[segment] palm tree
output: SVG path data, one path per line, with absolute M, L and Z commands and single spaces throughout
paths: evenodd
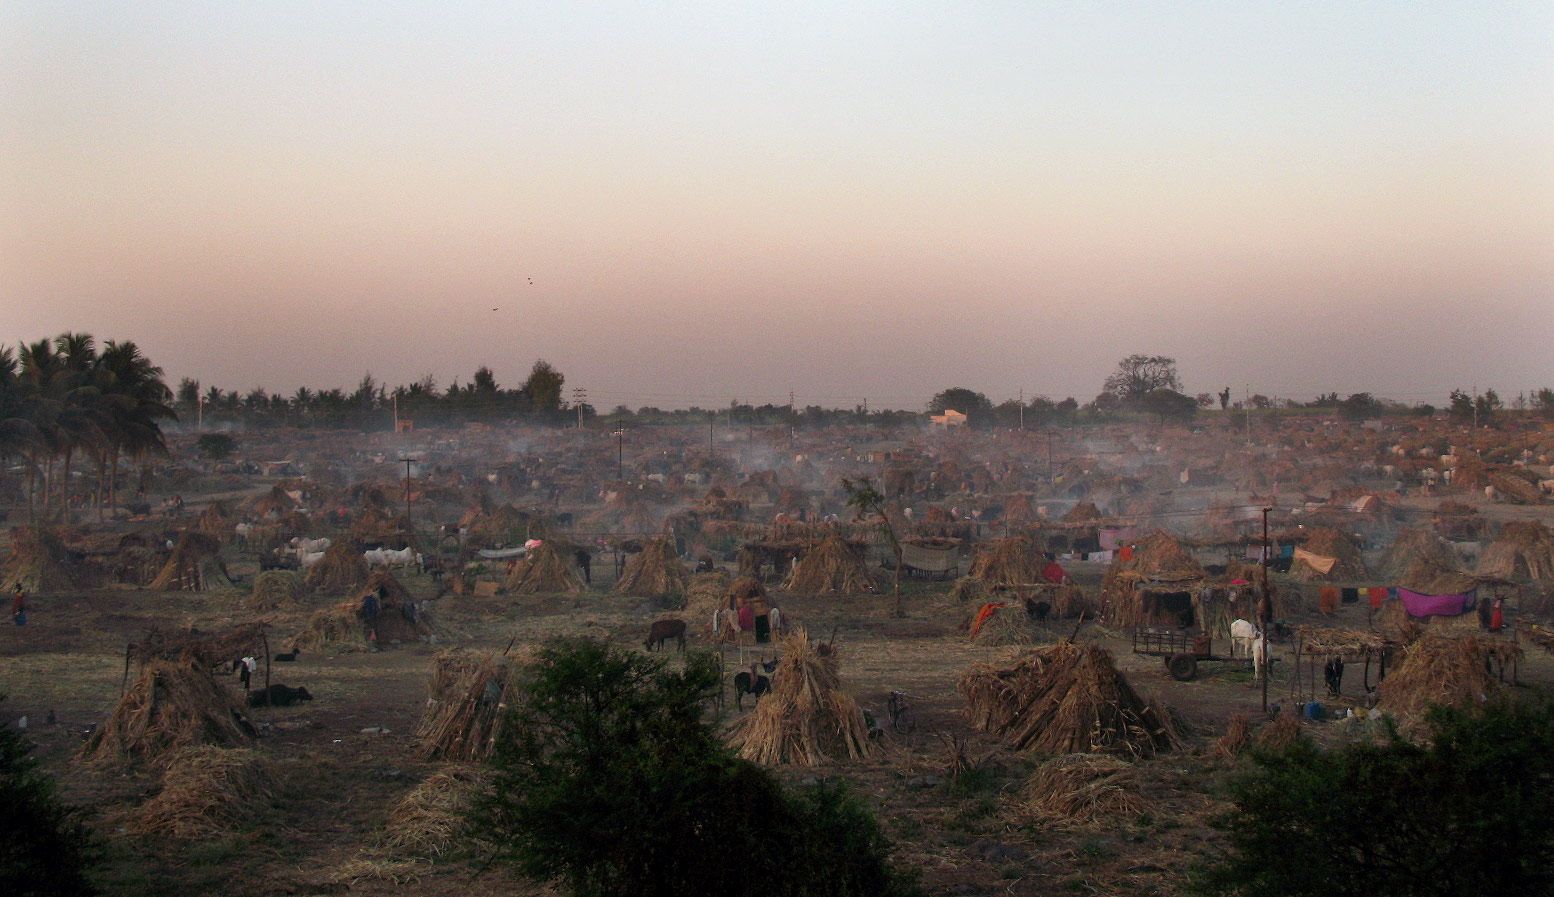
M 10 346 L 0 346 L 0 481 L 2 483 L 10 458 L 25 455 L 37 436 L 37 430 L 29 418 L 24 386 L 19 377 L 20 367 L 16 352 Z
M 143 355 L 133 341 L 118 342 L 109 341 L 104 346 L 97 368 L 97 379 L 112 421 L 100 456 L 99 494 L 102 486 L 102 471 L 106 470 L 109 513 L 116 509 L 118 464 L 123 453 L 141 461 L 151 454 L 166 455 L 167 449 L 158 421 L 176 420 L 177 416 L 171 405 L 173 397 L 163 378 L 164 372 Z

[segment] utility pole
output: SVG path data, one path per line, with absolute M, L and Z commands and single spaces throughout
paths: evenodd
M 1479 404 L 1476 383 L 1472 386 L 1473 424 L 1473 428 L 1476 432 L 1479 424 L 1479 415 L 1478 410 Z
M 1250 446 L 1252 441 L 1250 433 L 1251 427 L 1251 412 L 1252 404 L 1250 398 L 1249 383 L 1244 386 L 1245 416 L 1245 437 L 1247 445 Z
M 396 391 L 392 396 L 394 433 L 399 433 L 399 417 L 397 407 L 397 401 L 398 395 Z
M 623 479 L 623 446 L 624 426 L 623 424 L 617 429 L 616 433 L 618 440 L 618 459 L 617 480 Z
M 1019 406 L 1019 428 L 1022 432 L 1024 429 L 1024 413 L 1023 388 L 1019 392 L 1019 398 L 1018 402 Z
M 573 389 L 573 398 L 577 413 L 577 426 L 580 431 L 583 426 L 583 411 L 587 397 L 585 388 L 577 387 Z
M 1054 478 L 1053 449 L 1053 431 L 1049 429 L 1047 434 L 1048 474 L 1048 483 L 1053 482 Z
M 197 395 L 197 431 L 203 432 L 203 409 L 205 402 L 205 398 L 203 394 Z
M 411 521 L 411 503 L 410 486 L 411 466 L 413 462 L 412 458 L 407 457 L 402 459 L 406 467 L 404 486 L 404 494 L 406 509 L 407 526 L 409 526 Z
M 709 411 L 709 417 L 708 421 L 709 431 L 709 455 L 713 453 L 714 449 L 713 444 L 713 440 L 715 415 L 716 411 Z
M 1269 593 L 1268 570 L 1271 559 L 1271 548 L 1269 540 L 1269 516 L 1271 508 L 1265 506 L 1262 510 L 1263 536 L 1263 561 L 1261 574 L 1262 586 L 1258 610 L 1261 630 L 1260 644 L 1262 679 L 1262 709 L 1265 715 L 1268 709 L 1268 686 L 1270 670 L 1268 663 L 1268 637 L 1271 612 L 1271 599 Z M 1299 663 L 1298 656 L 1295 662 Z

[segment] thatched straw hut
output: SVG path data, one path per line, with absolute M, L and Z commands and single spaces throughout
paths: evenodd
M 715 613 L 731 606 L 730 592 L 731 588 L 729 575 L 722 570 L 713 572 L 693 574 L 687 587 L 685 613 L 690 621 L 693 632 L 701 628 L 710 628 Z
M 980 580 L 988 586 L 1028 584 L 1043 581 L 1041 575 L 1044 562 L 1032 541 L 1025 537 L 1013 537 L 994 541 L 978 549 L 973 559 L 968 575 Z
M 1290 576 L 1302 582 L 1363 582 L 1368 576 L 1360 550 L 1349 535 L 1333 528 L 1317 526 L 1304 530 L 1304 543 L 1297 549 Z
M 506 657 L 459 652 L 445 652 L 435 657 L 426 708 L 417 731 L 422 759 L 430 760 L 479 761 L 490 757 L 507 716 L 511 688 L 516 684 L 513 666 Z
M 1456 566 L 1456 558 L 1451 548 L 1434 532 L 1425 529 L 1408 528 L 1401 531 L 1387 551 L 1383 561 L 1383 572 L 1392 579 L 1397 581 L 1423 561 L 1431 563 L 1438 567 L 1449 568 Z
M 874 592 L 877 588 L 870 577 L 861 548 L 848 542 L 836 533 L 831 533 L 801 556 L 785 586 L 788 591 L 810 594 L 832 593 L 841 594 L 854 594 Z
M 1103 578 L 1101 595 L 1102 617 L 1107 625 L 1120 628 L 1144 625 L 1183 625 L 1202 624 L 1198 611 L 1198 591 L 1205 577 L 1204 570 L 1180 541 L 1168 533 L 1157 531 L 1146 536 L 1133 546 L 1130 558 L 1119 552 Z
M 270 570 L 259 573 L 255 580 L 247 605 L 250 610 L 261 611 L 281 610 L 296 607 L 300 603 L 302 592 L 302 582 L 295 572 L 280 570 Z
M 811 642 L 802 627 L 780 641 L 780 662 L 772 678 L 772 691 L 759 699 L 753 711 L 734 724 L 729 741 L 742 758 L 766 765 L 816 765 L 836 758 L 863 759 L 878 753 L 878 745 L 870 739 L 863 711 L 852 697 L 842 690 L 835 646 Z
M 344 539 L 335 542 L 324 552 L 324 556 L 308 571 L 304 584 L 313 591 L 324 594 L 348 594 L 365 582 L 370 574 L 369 568 L 358 546 L 350 540 Z
M 570 552 L 564 555 L 554 540 L 544 540 L 527 551 L 526 555 L 516 564 L 507 579 L 506 586 L 510 593 L 523 595 L 565 593 L 575 594 L 584 591 L 584 585 L 571 564 Z
M 273 791 L 273 782 L 259 752 L 249 749 L 199 745 L 180 750 L 170 757 L 162 781 L 161 790 L 137 809 L 128 828 L 136 834 L 158 835 L 183 839 L 204 838 L 251 823 L 256 812 L 268 803 Z
M 690 572 L 679 559 L 672 538 L 658 537 L 645 542 L 642 551 L 630 556 L 620 579 L 614 587 L 614 593 L 635 597 L 652 598 L 685 594 L 690 583 Z
M 1487 669 L 1487 658 L 1491 652 L 1490 644 L 1476 637 L 1450 638 L 1426 636 L 1408 647 L 1401 663 L 1380 685 L 1380 708 L 1399 717 L 1404 731 L 1418 731 L 1423 727 L 1425 710 L 1434 705 L 1466 708 L 1481 707 L 1499 692 L 1500 685 Z
M 1554 580 L 1554 538 L 1543 524 L 1535 521 L 1512 521 L 1504 524 L 1496 540 L 1483 550 L 1477 568 L 1478 575 L 1507 580 L 1530 581 Z
M 156 762 L 166 760 L 172 751 L 196 745 L 241 745 L 255 735 L 232 696 L 217 682 L 207 666 L 190 656 L 177 660 L 154 659 L 145 664 L 134 682 L 119 700 L 104 723 L 88 738 L 79 756 L 87 762 L 120 763 L 137 761 Z
M 212 588 L 232 586 L 231 579 L 219 555 L 220 544 L 217 539 L 203 532 L 191 530 L 183 533 L 161 570 L 147 588 L 160 591 L 206 591 Z
M 348 599 L 314 614 L 309 619 L 304 632 L 295 640 L 294 645 L 316 649 L 334 647 L 350 650 L 365 648 L 383 648 L 394 644 L 416 642 L 432 632 L 431 624 L 418 610 L 412 596 L 390 572 L 380 570 L 372 573 L 364 584 Z M 375 598 L 378 608 L 376 616 L 369 620 L 363 615 L 369 596 Z
M 235 518 L 220 501 L 213 501 L 197 516 L 193 530 L 208 536 L 220 543 L 224 543 L 233 539 L 235 535 Z
M 957 685 L 967 701 L 973 726 L 1002 737 L 1011 748 L 1056 754 L 1105 752 L 1143 757 L 1178 747 L 1179 740 L 1167 710 L 1143 701 L 1115 666 L 1109 653 L 1102 647 L 1065 641 L 1031 650 L 1012 667 L 1001 669 L 986 665 L 975 666 Z
M 47 594 L 68 591 L 79 586 L 78 579 L 71 565 L 69 555 L 56 532 L 38 527 L 17 527 L 11 531 L 12 552 L 5 564 L 0 583 L 7 595 L 19 585 L 27 592 Z
M 275 485 L 266 493 L 250 502 L 247 508 L 248 513 L 258 518 L 280 518 L 298 508 L 298 504 L 294 501 L 280 485 Z

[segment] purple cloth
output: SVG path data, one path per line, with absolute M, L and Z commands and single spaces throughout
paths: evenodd
M 1429 595 L 1416 592 L 1400 587 L 1398 591 L 1398 597 L 1402 602 L 1408 615 L 1414 617 L 1439 616 L 1458 616 L 1473 605 L 1475 593 L 1447 595 Z

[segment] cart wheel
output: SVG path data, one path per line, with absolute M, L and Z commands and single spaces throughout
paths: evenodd
M 1193 655 L 1179 654 L 1169 658 L 1167 664 L 1169 672 L 1173 679 L 1180 681 L 1189 681 L 1195 678 L 1197 671 L 1197 660 Z

